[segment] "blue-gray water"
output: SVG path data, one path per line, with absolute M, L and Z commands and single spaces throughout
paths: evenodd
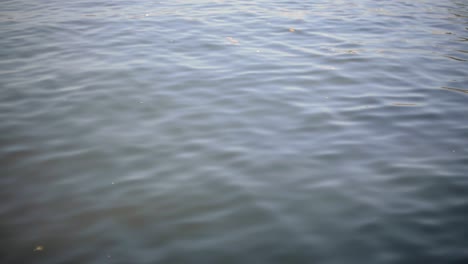
M 468 4 L 465 0 L 325 1 L 188 1 L 1 0 L 0 11 L 0 263 L 338 263 L 468 263 Z

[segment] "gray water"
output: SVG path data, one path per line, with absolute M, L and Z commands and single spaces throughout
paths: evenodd
M 468 263 L 468 4 L 465 0 L 325 1 L 187 1 L 2 0 L 0 12 L 0 263 L 349 263 Z

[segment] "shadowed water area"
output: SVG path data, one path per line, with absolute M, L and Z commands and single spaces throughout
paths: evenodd
M 114 1 L 2 0 L 0 4 L 0 233 L 0 263 L 144 263 L 458 263 L 468 262 L 468 5 L 464 0 L 326 1 L 232 1 L 186 0 L 166 1 L 122 0 Z

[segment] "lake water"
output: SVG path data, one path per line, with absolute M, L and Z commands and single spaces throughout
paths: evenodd
M 468 263 L 468 4 L 465 0 L 325 1 L 222 1 L 197 0 L 158 1 L 126 0 L 112 1 L 2 0 L 0 7 L 0 263 L 283 263 Z

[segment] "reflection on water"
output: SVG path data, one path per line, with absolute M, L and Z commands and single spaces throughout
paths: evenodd
M 316 1 L 310 2 L 253 1 L 124 1 L 98 2 L 89 0 L 36 2 L 17 0 L 2 2 L 0 10 L 0 171 L 0 199 L 0 263 L 375 263 L 461 263 L 468 258 L 466 220 L 468 216 L 468 122 L 466 108 L 468 88 L 466 53 L 468 5 L 461 1 Z

